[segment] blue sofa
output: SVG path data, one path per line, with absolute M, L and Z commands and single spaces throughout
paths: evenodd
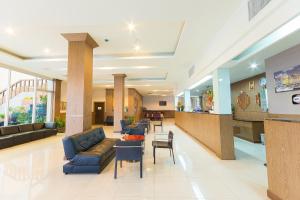
M 121 139 L 110 138 L 106 138 L 103 128 L 96 128 L 88 131 L 67 137 L 63 138 L 63 145 L 66 159 L 70 161 L 63 166 L 63 171 L 65 174 L 78 173 L 100 173 L 110 162 L 115 156 L 115 152 L 114 145 Z

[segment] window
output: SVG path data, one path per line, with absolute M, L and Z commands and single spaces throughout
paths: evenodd
M 53 90 L 53 81 L 50 80 L 40 79 L 41 78 L 37 79 L 37 86 L 36 99 L 35 118 L 35 122 L 42 122 L 51 121 L 52 114 L 52 110 Z
M 12 125 L 30 123 L 32 122 L 33 100 L 34 94 L 34 89 L 35 77 L 23 73 L 12 71 L 11 72 L 10 93 L 9 108 L 9 112 L 8 125 Z
M 0 75 L 1 73 L 0 80 L 0 126 L 4 126 L 5 122 L 6 117 L 7 119 L 6 112 L 6 104 L 7 92 L 9 77 L 9 70 L 4 68 L 1 68 L 0 66 Z
M 26 123 L 39 122 L 52 121 L 52 107 L 53 91 L 54 85 L 52 80 L 48 80 L 40 78 L 26 74 L 2 68 L 0 68 L 0 75 L 1 73 L 0 82 L 0 126 L 7 125 L 25 124 Z

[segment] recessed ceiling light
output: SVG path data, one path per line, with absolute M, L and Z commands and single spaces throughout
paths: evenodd
M 10 35 L 15 35 L 15 31 L 10 27 L 6 27 L 8 28 L 5 28 L 5 32 Z
M 44 53 L 48 54 L 49 52 L 50 54 L 50 49 L 49 48 L 45 48 L 44 51 Z
M 96 67 L 93 69 L 100 70 L 110 70 L 119 69 L 119 67 Z
M 136 25 L 132 22 L 128 23 L 127 27 L 128 25 L 128 29 L 131 33 L 132 32 L 135 30 Z
M 149 66 L 136 66 L 133 68 L 140 69 L 149 69 L 153 67 Z
M 140 50 L 140 46 L 139 45 L 135 45 L 134 48 L 135 51 L 139 51 Z
M 256 69 L 258 66 L 258 64 L 256 63 L 252 63 L 250 66 L 251 69 Z

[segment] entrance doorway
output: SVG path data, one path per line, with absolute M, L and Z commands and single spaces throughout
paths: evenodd
M 104 122 L 104 113 L 105 103 L 103 102 L 94 102 L 94 106 L 95 118 L 95 124 L 103 124 Z

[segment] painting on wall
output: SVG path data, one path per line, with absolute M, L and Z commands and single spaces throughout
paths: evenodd
M 276 93 L 285 92 L 296 90 L 299 90 L 300 88 L 300 65 L 299 65 L 292 68 L 285 70 L 279 71 L 274 73 L 275 85 L 275 91 Z
M 255 82 L 254 81 L 250 81 L 249 84 L 249 90 L 251 91 L 255 89 Z

